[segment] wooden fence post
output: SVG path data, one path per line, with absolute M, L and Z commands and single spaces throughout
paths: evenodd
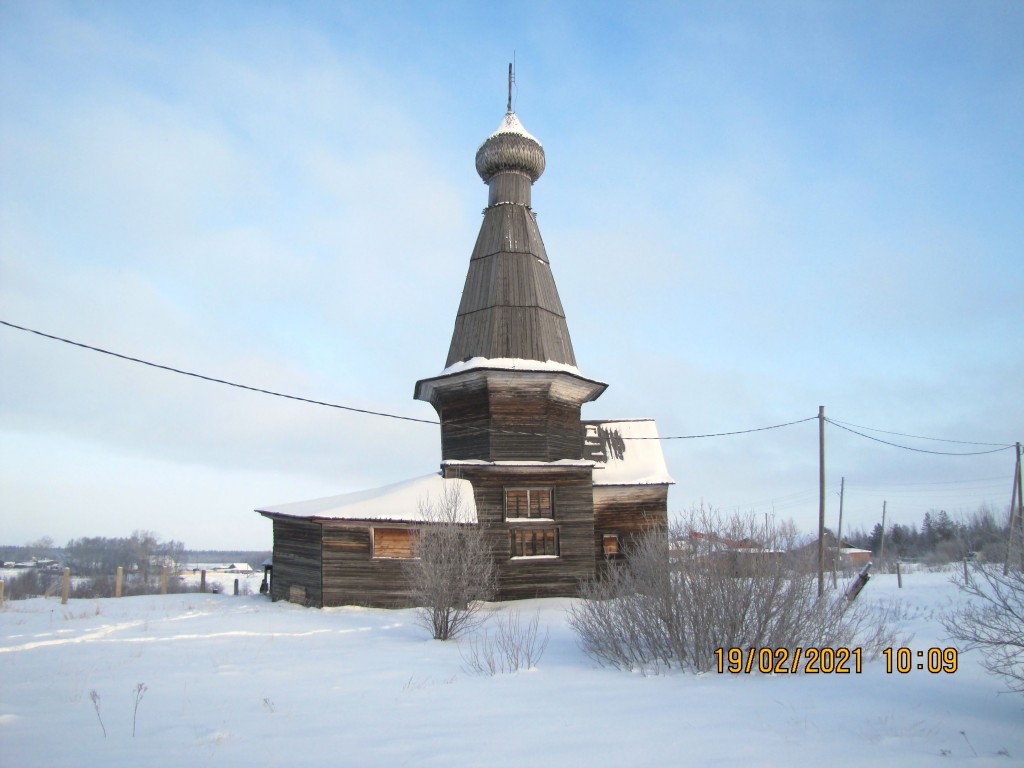
M 2 607 L 4 600 L 4 580 L 0 579 L 0 607 Z
M 897 561 L 896 566 L 896 572 L 898 583 L 898 588 L 902 590 L 902 580 L 901 565 L 899 561 Z
M 123 566 L 118 566 L 116 571 L 115 586 L 115 597 L 119 599 L 122 595 L 123 578 L 124 570 Z
M 168 566 L 164 565 L 161 569 L 160 582 L 160 594 L 165 595 L 167 594 L 168 584 Z
M 201 570 L 200 587 L 200 592 L 205 594 L 206 590 L 206 573 L 207 573 L 205 569 Z
M 853 602 L 862 590 L 871 577 L 869 572 L 872 567 L 872 563 L 868 562 L 848 588 L 846 594 L 847 601 Z
M 234 581 L 234 596 L 238 596 L 239 594 L 239 580 L 237 577 Z
M 70 584 L 70 568 L 68 567 L 63 568 L 62 581 L 61 604 L 67 604 L 69 598 Z

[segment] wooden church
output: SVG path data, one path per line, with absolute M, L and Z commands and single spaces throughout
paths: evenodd
M 653 420 L 581 420 L 581 406 L 598 398 L 608 385 L 584 376 L 577 368 L 566 320 L 531 203 L 532 186 L 545 170 L 545 154 L 540 142 L 523 128 L 510 103 L 503 120 L 476 152 L 476 170 L 488 187 L 488 202 L 469 266 L 444 371 L 416 382 L 414 396 L 433 405 L 441 422 L 441 467 L 438 473 L 375 490 L 257 509 L 274 524 L 272 598 L 316 606 L 361 605 L 385 607 L 410 605 L 401 560 L 415 556 L 422 502 L 455 491 L 461 494 L 463 522 L 483 527 L 498 567 L 498 600 L 576 595 L 581 580 L 593 578 L 625 551 L 638 531 L 667 524 L 668 473 Z

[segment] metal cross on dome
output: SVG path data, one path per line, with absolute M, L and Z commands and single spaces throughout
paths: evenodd
M 512 88 L 514 80 L 513 64 L 509 62 L 508 77 L 508 91 L 507 112 L 512 113 Z

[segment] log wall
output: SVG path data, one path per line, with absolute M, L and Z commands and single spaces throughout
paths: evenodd
M 474 460 L 493 461 L 520 460 L 553 461 L 564 459 L 580 459 L 583 454 L 583 433 L 580 427 L 580 406 L 603 391 L 605 385 L 566 373 L 511 370 L 480 369 L 418 383 L 417 398 L 429 400 L 438 412 L 442 425 L 442 459 L 447 460 Z
M 445 465 L 445 476 L 467 478 L 473 485 L 479 523 L 484 529 L 498 568 L 498 600 L 578 595 L 579 581 L 599 576 L 612 560 L 603 554 L 603 535 L 618 535 L 620 553 L 627 553 L 636 536 L 648 528 L 667 526 L 667 485 L 628 486 L 594 486 L 591 467 L 479 465 Z M 417 529 L 416 523 L 294 519 L 274 516 L 274 566 L 271 593 L 272 600 L 288 600 L 314 606 L 360 605 L 390 608 L 411 606 L 403 558 L 373 558 L 372 527 Z M 553 493 L 553 520 L 507 521 L 505 517 L 505 490 L 509 488 L 551 488 Z M 511 530 L 557 528 L 559 544 L 558 557 L 512 557 Z
M 406 561 L 402 559 L 374 558 L 372 550 L 372 524 L 365 522 L 336 520 L 323 522 L 323 606 L 359 605 L 388 608 L 408 607 L 411 603 L 403 566 Z M 380 522 L 380 528 L 417 528 L 415 524 Z
M 654 527 L 667 528 L 667 485 L 635 485 L 631 486 L 597 486 L 593 487 L 594 525 L 593 552 L 597 565 L 599 577 L 611 562 L 626 557 L 639 533 Z M 619 536 L 619 554 L 611 558 L 605 556 L 603 550 L 603 538 L 605 534 L 614 534 Z
M 271 600 L 286 600 L 318 607 L 322 605 L 321 561 L 321 527 L 316 522 L 298 519 L 273 518 L 273 568 L 271 586 Z
M 479 522 L 484 527 L 498 567 L 499 590 L 496 599 L 504 600 L 577 595 L 580 580 L 594 577 L 595 563 L 593 548 L 594 526 L 592 471 L 590 467 L 484 466 L 446 466 L 445 476 L 466 478 L 473 484 Z M 525 487 L 549 487 L 554 489 L 554 521 L 506 522 L 504 507 L 504 489 Z M 554 558 L 512 558 L 510 532 L 513 527 L 552 526 L 557 528 L 559 536 L 559 556 Z

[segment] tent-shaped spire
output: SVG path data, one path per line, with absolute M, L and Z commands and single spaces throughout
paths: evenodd
M 599 397 L 607 385 L 582 376 L 577 368 L 565 317 L 531 205 L 532 185 L 544 172 L 545 158 L 541 143 L 525 130 L 515 113 L 508 110 L 497 130 L 483 142 L 476 154 L 476 169 L 489 188 L 488 204 L 470 262 L 445 368 L 440 375 L 417 382 L 414 397 L 432 403 L 441 420 L 443 460 L 489 461 L 524 460 L 545 462 L 582 459 L 583 431 L 580 419 L 580 406 Z
M 447 360 L 446 367 L 475 358 L 532 360 L 575 366 L 575 359 L 564 314 L 541 236 L 531 206 L 531 187 L 544 171 L 545 162 L 544 150 L 539 141 L 526 131 L 514 112 L 508 111 L 495 132 L 484 141 L 476 155 L 476 169 L 489 188 L 488 207 L 472 254 Z

